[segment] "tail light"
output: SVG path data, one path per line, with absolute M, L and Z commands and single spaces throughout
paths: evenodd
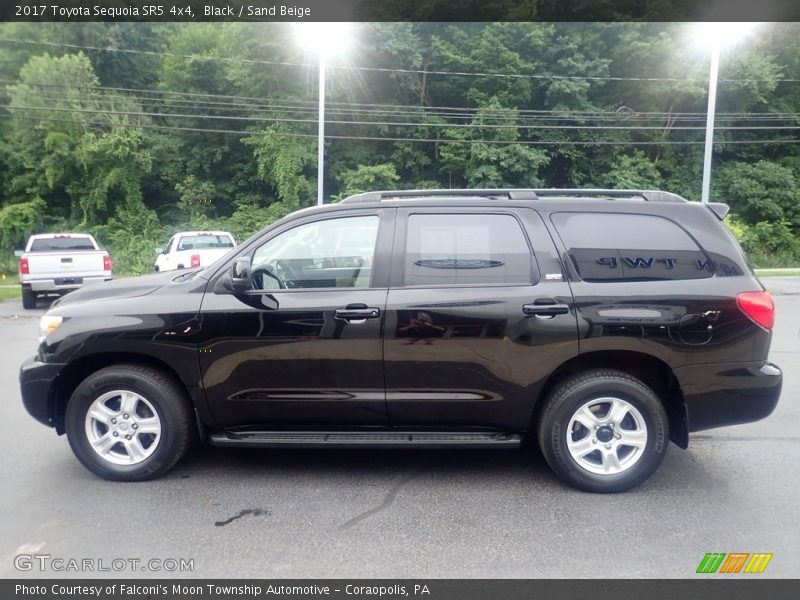
M 29 263 L 27 258 L 20 258 L 19 263 L 19 274 L 21 275 L 25 275 L 29 274 Z
M 755 323 L 763 328 L 767 330 L 772 330 L 774 323 L 775 310 L 772 296 L 767 292 L 761 291 L 759 292 L 747 292 L 737 294 L 736 299 L 739 310 Z
M 197 254 L 193 254 L 191 257 L 191 268 L 198 267 L 200 266 L 200 256 Z
M 104 255 L 103 260 L 103 267 L 105 271 L 111 271 L 112 269 L 112 264 L 111 259 L 109 255 Z

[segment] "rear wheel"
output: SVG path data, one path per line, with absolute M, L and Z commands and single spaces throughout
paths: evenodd
M 36 294 L 29 288 L 22 287 L 22 305 L 24 309 L 32 309 L 36 308 Z
M 190 441 L 190 412 L 182 391 L 173 380 L 157 370 L 135 365 L 119 365 L 103 369 L 91 375 L 77 387 L 67 406 L 65 424 L 69 442 L 74 453 L 84 466 L 97 475 L 106 479 L 121 481 L 135 481 L 155 478 L 172 468 L 185 453 Z
M 645 481 L 659 466 L 664 456 L 669 438 L 668 421 L 663 406 L 654 392 L 641 381 L 623 372 L 605 369 L 588 371 L 574 375 L 559 385 L 547 398 L 538 425 L 538 439 L 540 447 L 548 463 L 558 476 L 567 483 L 582 490 L 597 492 L 617 492 L 627 490 Z

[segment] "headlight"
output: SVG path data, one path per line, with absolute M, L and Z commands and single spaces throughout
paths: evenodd
M 40 320 L 40 333 L 39 342 L 43 341 L 47 336 L 55 331 L 63 322 L 63 317 L 54 315 L 45 314 Z

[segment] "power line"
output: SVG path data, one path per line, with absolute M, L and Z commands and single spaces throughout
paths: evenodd
M 245 101 L 259 105 L 270 106 L 272 104 L 265 104 L 264 97 L 257 97 L 191 92 L 186 92 L 103 86 L 94 86 L 40 83 L 27 84 L 10 80 L 0 80 L 0 83 L 38 87 L 53 87 L 61 89 L 80 89 L 131 92 L 154 94 L 164 94 L 195 97 L 232 99 Z M 418 111 L 454 111 L 474 113 L 478 111 L 487 112 L 507 112 L 511 110 L 538 114 L 563 113 L 563 110 L 541 109 L 525 109 L 462 107 L 384 104 L 328 101 L 325 106 L 344 105 L 362 107 L 376 107 L 390 109 L 414 109 Z M 578 114 L 595 114 L 616 115 L 615 111 L 569 111 Z M 317 111 L 317 100 L 312 101 L 297 100 L 293 101 L 299 106 L 307 105 Z M 661 114 L 659 113 L 640 113 L 644 114 Z M 706 113 L 695 113 L 701 115 Z
M 413 117 L 467 120 L 483 116 L 493 121 L 521 123 L 523 119 L 538 121 L 561 121 L 636 122 L 659 121 L 669 118 L 673 123 L 660 127 L 671 127 L 680 122 L 705 122 L 705 116 L 682 116 L 678 113 L 660 116 L 644 114 L 635 114 L 630 117 L 622 117 L 604 113 L 599 116 L 552 114 L 496 114 L 483 115 L 476 113 L 461 114 L 448 112 L 428 112 L 395 110 L 383 110 L 329 107 L 326 112 L 337 115 L 358 114 L 364 118 L 378 116 L 408 118 Z M 226 112 L 273 113 L 285 116 L 285 112 L 301 114 L 316 114 L 319 108 L 309 106 L 282 104 L 263 105 L 259 104 L 248 105 L 244 104 L 185 99 L 161 98 L 150 96 L 121 95 L 116 97 L 102 96 L 91 98 L 77 99 L 77 101 L 99 105 L 116 105 L 119 101 L 132 100 L 144 106 L 151 105 L 166 108 L 199 109 Z M 763 122 L 793 120 L 800 117 L 800 113 L 755 113 L 737 116 L 736 113 L 718 113 L 716 121 L 748 121 Z M 57 101 L 65 101 L 64 93 L 55 91 L 37 92 L 35 98 Z M 440 123 L 425 121 L 416 121 L 421 125 L 440 125 Z
M 705 141 L 680 141 L 668 140 L 646 141 L 604 140 L 559 140 L 555 141 L 531 140 L 478 140 L 386 137 L 364 136 L 326 135 L 324 139 L 388 142 L 406 142 L 448 144 L 467 144 L 545 146 L 575 145 L 598 146 L 624 146 L 703 145 Z M 0 115 L 0 119 L 16 119 L 46 122 L 55 122 L 116 128 L 139 129 L 137 128 L 160 130 L 226 134 L 249 136 L 257 136 L 265 132 L 253 131 L 169 126 L 146 124 L 124 124 L 96 121 L 85 121 L 17 115 Z M 731 140 L 715 142 L 715 145 L 727 145 L 789 144 L 800 143 L 800 139 L 762 139 L 758 140 Z M 270 132 L 276 137 L 295 138 L 317 138 L 317 134 L 285 133 Z
M 332 125 L 411 127 L 431 129 L 522 129 L 545 130 L 592 130 L 615 131 L 663 131 L 665 126 L 575 125 L 541 125 L 515 124 L 449 123 L 440 124 L 424 123 L 339 120 L 334 119 L 325 121 Z M 59 112 L 169 118 L 238 121 L 257 123 L 316 123 L 317 119 L 277 118 L 266 118 L 226 115 L 188 114 L 182 113 L 164 113 L 137 111 L 126 111 L 101 109 L 39 107 L 0 104 L 0 109 L 46 112 Z M 714 129 L 725 131 L 759 131 L 776 130 L 789 131 L 800 130 L 800 126 L 721 126 Z M 667 129 L 674 131 L 692 131 L 705 130 L 704 126 L 672 126 Z
M 600 111 L 565 111 L 561 109 L 533 109 L 480 107 L 442 107 L 434 106 L 344 102 L 330 101 L 325 106 L 370 107 L 377 107 L 389 109 L 414 109 L 414 113 L 437 111 L 444 113 L 454 112 L 473 115 L 480 114 L 486 115 L 516 113 L 520 115 L 571 115 L 580 118 L 598 115 L 620 120 L 647 116 L 677 118 L 685 116 L 697 116 L 705 119 L 706 112 L 657 112 L 633 111 L 631 116 L 620 116 L 616 110 Z M 85 89 L 89 90 L 133 92 L 153 94 L 165 94 L 194 97 L 205 97 L 235 99 L 246 101 L 256 106 L 273 107 L 285 107 L 286 105 L 276 105 L 265 102 L 264 98 L 192 92 L 185 92 L 104 86 L 94 86 L 39 83 L 29 84 L 0 79 L 0 83 L 16 85 L 22 85 L 30 87 L 48 87 L 60 89 Z M 728 116 L 775 115 L 784 114 L 797 117 L 800 113 L 717 113 L 717 116 Z M 317 112 L 317 101 L 296 100 L 295 104 L 305 110 L 305 105 Z M 231 106 L 250 106 L 236 103 L 230 103 Z M 362 109 L 351 109 L 358 111 Z
M 601 81 L 673 82 L 683 82 L 686 78 L 671 78 L 571 75 L 502 73 L 484 72 L 467 72 L 436 70 L 371 67 L 348 65 L 331 65 L 326 68 L 332 69 L 374 72 L 471 77 L 546 80 Z M 93 46 L 8 38 L 0 38 L 0 42 L 37 45 L 85 50 L 179 58 L 195 60 L 203 60 L 276 66 L 310 68 L 316 66 L 309 63 L 297 63 L 282 61 L 269 61 L 261 59 L 250 59 L 175 53 Z M 785 78 L 773 80 L 746 78 L 721 78 L 720 81 L 728 82 L 747 83 L 768 81 L 787 82 L 798 82 L 800 79 Z

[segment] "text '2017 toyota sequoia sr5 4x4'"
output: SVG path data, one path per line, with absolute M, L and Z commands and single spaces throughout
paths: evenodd
M 569 485 L 596 492 L 622 491 L 643 482 L 658 468 L 670 441 L 686 449 L 689 432 L 762 419 L 774 410 L 781 390 L 782 372 L 767 360 L 774 317 L 773 303 L 722 221 L 727 205 L 692 203 L 668 192 L 603 190 L 432 190 L 364 193 L 329 206 L 301 210 L 266 228 L 208 267 L 97 284 L 72 293 L 56 302 L 42 319 L 42 339 L 37 355 L 21 367 L 22 400 L 32 416 L 66 435 L 77 458 L 96 475 L 115 480 L 142 480 L 163 474 L 181 458 L 194 435 L 216 446 L 287 447 L 514 448 L 529 437 L 537 441 L 550 467 Z

